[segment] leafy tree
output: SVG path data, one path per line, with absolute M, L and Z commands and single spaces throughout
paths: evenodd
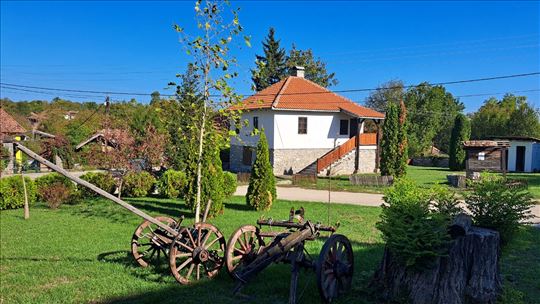
M 396 175 L 395 166 L 399 151 L 399 111 L 396 103 L 392 103 L 387 104 L 386 116 L 383 125 L 383 131 L 381 145 L 380 167 L 381 171 L 381 175 L 387 175 L 394 176 Z
M 314 82 L 324 87 L 329 87 L 333 85 L 337 85 L 338 81 L 335 77 L 335 73 L 329 73 L 326 67 L 326 63 L 319 58 L 315 58 L 311 49 L 303 50 L 297 49 L 295 45 L 293 45 L 289 53 L 287 60 L 288 75 L 292 75 L 293 69 L 297 66 L 301 66 L 305 68 L 305 78 Z
M 269 156 L 269 150 L 267 140 L 264 131 L 262 131 L 257 145 L 256 154 L 256 158 L 252 168 L 246 198 L 246 203 L 250 206 L 257 210 L 270 210 L 272 203 L 277 197 L 275 182 L 272 166 L 271 167 Z
M 449 149 L 449 169 L 455 171 L 459 170 L 463 170 L 465 166 L 466 153 L 462 145 L 463 141 L 469 140 L 471 131 L 470 127 L 470 123 L 467 117 L 462 114 L 458 114 L 454 121 L 454 125 L 452 131 L 450 144 Z
M 463 104 L 456 99 L 442 86 L 432 86 L 427 83 L 421 83 L 420 85 L 410 88 L 405 95 L 405 103 L 409 112 L 408 113 L 409 131 L 408 129 L 409 142 L 408 157 L 414 157 L 423 155 L 434 144 L 444 150 L 449 146 L 449 139 L 451 130 L 453 123 L 452 119 L 448 119 L 448 117 L 455 117 L 455 115 L 463 110 Z
M 287 76 L 286 54 L 284 49 L 280 47 L 280 40 L 276 40 L 274 36 L 275 32 L 274 28 L 270 28 L 268 35 L 263 43 L 263 50 L 264 56 L 256 55 L 256 68 L 251 70 L 253 80 L 256 91 L 259 91 L 269 86 L 278 82 L 283 78 Z
M 510 94 L 506 94 L 500 101 L 493 97 L 486 100 L 477 112 L 473 114 L 471 121 L 471 137 L 475 139 L 481 139 L 493 136 L 525 136 L 540 137 L 540 126 L 538 109 L 531 107 L 527 102 L 525 96 L 517 96 Z
M 157 91 L 155 91 L 151 93 L 151 96 L 150 105 L 153 105 L 160 102 L 161 101 L 161 97 L 159 92 Z
M 370 93 L 370 95 L 366 98 L 365 103 L 366 106 L 380 112 L 384 112 L 388 103 L 392 102 L 398 104 L 402 100 L 405 93 L 404 90 L 404 83 L 400 80 L 391 80 L 378 86 L 376 90 Z
M 223 110 L 240 101 L 239 97 L 228 84 L 231 78 L 237 77 L 237 72 L 230 72 L 229 67 L 237 61 L 229 57 L 230 45 L 234 38 L 240 34 L 242 27 L 239 22 L 237 8 L 227 12 L 223 7 L 229 4 L 219 1 L 203 1 L 198 0 L 195 5 L 197 28 L 199 32 L 195 37 L 187 35 L 181 27 L 177 25 L 173 26 L 181 36 L 181 40 L 185 46 L 187 54 L 191 56 L 193 73 L 200 79 L 201 84 L 202 106 L 194 106 L 195 115 L 194 124 L 190 126 L 197 135 L 196 146 L 196 167 L 194 175 L 196 179 L 195 219 L 197 223 L 200 219 L 201 200 L 203 193 L 203 178 L 204 152 L 217 147 L 218 149 L 225 145 L 229 135 L 216 121 L 218 113 L 220 121 L 234 120 L 235 112 Z M 244 36 L 245 43 L 249 46 L 249 37 Z M 229 24 L 225 21 L 229 16 L 232 20 Z M 220 99 L 216 99 L 214 95 L 219 95 Z M 188 165 L 188 170 L 194 167 Z

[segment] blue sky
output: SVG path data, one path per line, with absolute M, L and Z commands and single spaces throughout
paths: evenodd
M 252 36 L 252 48 L 235 49 L 233 53 L 238 58 L 240 77 L 232 84 L 239 93 L 247 94 L 251 92 L 250 68 L 254 66 L 255 54 L 261 54 L 261 44 L 270 26 L 274 27 L 283 47 L 289 49 L 293 43 L 300 49 L 310 48 L 328 64 L 328 69 L 336 74 L 339 84 L 331 88 L 338 90 L 375 87 L 386 80 L 401 79 L 407 84 L 416 84 L 423 81 L 439 82 L 540 71 L 540 2 L 495 1 L 491 2 L 403 2 L 303 1 L 293 2 L 279 1 L 235 2 L 231 5 L 241 7 L 240 18 L 246 34 Z M 184 70 L 188 60 L 171 25 L 175 23 L 188 27 L 194 24 L 193 2 L 154 1 L 86 2 L 37 2 L 1 1 L 0 53 L 2 82 L 34 86 L 104 91 L 151 92 L 155 89 L 167 94 L 166 85 Z M 446 86 L 455 95 L 487 94 L 540 89 L 540 76 Z M 13 99 L 50 99 L 55 96 L 41 93 L 16 91 L 1 89 L 1 96 Z M 461 97 L 467 112 L 476 110 L 488 96 Z M 540 91 L 516 93 L 526 95 L 531 103 L 539 107 Z M 367 93 L 346 93 L 347 98 L 362 103 Z M 103 100 L 100 96 L 94 98 L 56 94 L 72 100 Z M 113 96 L 114 99 L 129 99 L 129 96 Z M 141 101 L 149 101 L 147 97 L 136 97 Z

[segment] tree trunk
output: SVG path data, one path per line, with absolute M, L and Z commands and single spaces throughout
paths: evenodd
M 379 268 L 376 272 L 370 286 L 375 290 L 377 295 L 384 301 L 390 301 L 405 302 L 415 304 L 444 304 L 495 303 L 497 296 L 501 289 L 501 280 L 499 270 L 500 240 L 498 232 L 478 227 L 468 227 L 466 220 L 462 235 L 455 238 L 450 246 L 448 256 L 437 258 L 431 268 L 424 270 L 414 270 L 403 266 L 393 257 L 391 252 L 386 248 Z M 464 219 L 460 218 L 461 223 L 454 223 L 454 225 L 462 225 Z

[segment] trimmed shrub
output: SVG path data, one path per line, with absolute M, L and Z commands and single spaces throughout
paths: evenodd
M 256 158 L 252 168 L 249 184 L 246 197 L 246 203 L 250 206 L 257 210 L 270 210 L 273 200 L 277 198 L 276 191 L 275 180 L 269 158 L 269 152 L 268 145 L 264 131 L 261 131 L 256 153 Z
M 471 213 L 475 225 L 496 230 L 500 233 L 502 243 L 504 244 L 509 241 L 520 225 L 520 223 L 532 217 L 530 209 L 533 204 L 533 197 L 527 190 L 522 187 L 509 187 L 506 179 L 497 175 L 487 174 L 482 176 L 481 180 L 470 184 L 473 191 L 465 196 L 465 202 Z
M 24 195 L 23 184 L 22 179 L 20 175 L 15 175 L 17 176 L 13 176 L 0 179 L 0 210 L 20 208 L 24 206 Z M 24 177 L 26 185 L 28 201 L 29 205 L 35 203 L 36 199 L 36 187 L 34 181 L 28 177 Z
M 122 195 L 130 197 L 143 197 L 147 196 L 150 190 L 153 186 L 155 184 L 156 180 L 151 174 L 145 171 L 138 172 L 129 172 L 124 178 L 122 188 Z
M 447 233 L 447 225 L 450 219 L 447 215 L 440 213 L 431 205 L 431 201 L 434 197 L 432 191 L 418 187 L 415 183 L 407 180 L 398 180 L 393 186 L 385 191 L 384 199 L 387 205 L 383 205 L 381 216 L 381 221 L 376 224 L 377 228 L 382 232 L 382 236 L 391 252 L 406 266 L 418 268 L 429 265 L 435 258 L 446 254 L 450 239 Z
M 236 191 L 237 185 L 237 178 L 236 174 L 229 172 L 224 172 L 224 189 L 225 195 L 227 198 L 232 196 Z
M 52 173 L 40 177 L 35 180 L 38 200 L 47 203 L 51 209 L 55 209 L 64 203 L 75 202 L 77 199 L 77 186 L 67 178 L 57 173 Z
M 459 113 L 456 117 L 454 121 L 454 125 L 452 129 L 449 150 L 449 169 L 454 171 L 463 170 L 465 166 L 466 153 L 462 145 L 463 141 L 469 140 L 471 132 L 471 128 L 470 123 L 467 117 L 463 114 Z
M 163 173 L 163 174 L 159 179 L 156 184 L 157 189 L 160 195 L 161 196 L 167 198 L 177 198 L 183 196 L 187 182 L 186 174 L 182 171 L 178 171 L 170 169 Z
M 114 178 L 110 173 L 94 172 L 89 172 L 81 176 L 81 180 L 82 179 L 100 188 L 109 193 L 113 194 L 116 187 L 116 184 Z M 91 190 L 83 186 L 81 186 L 80 188 L 82 197 L 96 197 L 100 195 Z

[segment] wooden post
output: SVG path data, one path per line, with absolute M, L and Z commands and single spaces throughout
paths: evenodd
M 151 216 L 127 203 L 111 194 L 84 180 L 78 177 L 71 174 L 64 169 L 56 165 L 45 159 L 29 149 L 19 143 L 14 143 L 14 146 L 32 158 L 52 169 L 57 172 L 63 175 L 76 183 L 86 187 L 100 195 L 116 203 L 135 214 L 152 223 L 158 226 L 171 234 L 176 237 L 179 233 L 177 231 L 165 224 L 157 220 Z
M 25 179 L 23 174 L 22 167 L 20 172 L 22 180 L 23 185 L 24 197 L 24 220 L 29 219 L 30 216 L 29 209 L 28 199 L 27 190 Z
M 363 124 L 365 120 L 366 119 L 357 119 L 358 126 L 357 127 L 357 131 L 355 143 L 356 148 L 355 167 L 354 174 L 358 173 L 359 169 L 359 159 L 360 135 L 363 131 L 361 127 Z

